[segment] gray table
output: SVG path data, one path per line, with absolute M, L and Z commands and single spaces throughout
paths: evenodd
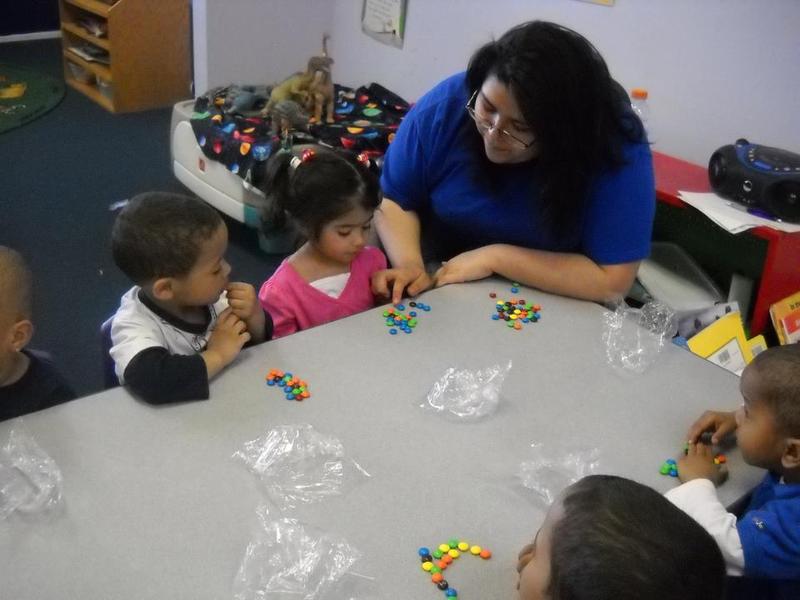
M 528 458 L 531 442 L 599 447 L 603 472 L 625 475 L 665 492 L 676 481 L 657 473 L 662 460 L 677 453 L 688 425 L 706 407 L 734 409 L 740 402 L 737 377 L 670 344 L 661 354 L 655 367 L 639 377 L 621 377 L 606 365 L 601 339 L 603 309 L 597 305 L 523 290 L 517 295 L 543 305 L 543 321 L 515 332 L 490 319 L 494 303 L 488 293 L 510 298 L 509 283 L 490 280 L 426 292 L 422 299 L 432 306 L 412 335 L 389 336 L 378 309 L 248 350 L 211 385 L 212 400 L 155 408 L 137 401 L 119 388 L 25 417 L 26 426 L 61 468 L 64 478 L 64 510 L 48 519 L 12 519 L 0 525 L 0 597 L 12 599 L 230 599 L 232 581 L 257 524 L 255 510 L 264 498 L 256 478 L 230 456 L 245 443 L 278 424 L 306 423 L 340 438 L 346 449 L 373 477 L 344 496 L 292 512 L 294 516 L 345 537 L 366 555 L 355 570 L 373 577 L 388 598 L 442 598 L 419 567 L 416 550 L 458 536 L 493 549 L 490 562 L 469 557 L 447 572 L 447 578 L 465 600 L 511 597 L 516 554 L 538 528 L 544 514 L 515 477 L 520 462 Z M 429 387 L 450 366 L 475 368 L 514 360 L 497 414 L 478 423 L 453 423 L 418 409 Z M 289 402 L 263 380 L 271 367 L 294 371 L 309 382 L 313 396 L 303 403 Z M 729 454 L 731 480 L 720 489 L 722 500 L 730 503 L 756 484 L 762 473 L 743 464 L 737 451 Z M 5 439 L 12 422 L 0 423 L 0 439 Z

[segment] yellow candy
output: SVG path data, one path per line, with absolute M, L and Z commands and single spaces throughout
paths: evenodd
M 466 552 L 470 547 L 468 543 L 466 542 L 460 542 L 458 545 L 458 549 L 462 552 Z
M 470 549 L 471 554 L 475 555 L 479 555 L 481 551 L 481 547 L 477 545 L 473 545 Z
M 440 544 L 438 548 L 441 552 L 446 553 L 450 550 L 450 548 L 449 544 L 443 543 L 444 544 Z
M 517 315 L 521 314 L 521 311 L 519 309 L 515 309 L 514 312 L 515 315 Z
M 460 552 L 456 549 L 450 549 L 448 552 L 448 553 L 453 559 L 457 559 L 460 555 Z
M 433 563 L 428 561 L 421 564 L 423 570 L 426 571 L 431 571 L 432 567 L 434 566 Z
M 508 316 L 512 320 L 516 320 L 518 317 L 518 315 L 514 314 Z
M 358 134 L 363 132 L 363 128 L 357 127 L 347 127 L 348 132 L 352 134 Z

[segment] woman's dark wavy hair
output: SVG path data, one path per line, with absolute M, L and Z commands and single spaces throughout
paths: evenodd
M 653 489 L 625 478 L 605 475 L 587 476 L 567 489 L 562 500 L 563 516 L 553 525 L 551 547 L 550 597 L 555 600 L 713 600 L 723 597 L 725 570 L 723 557 L 714 539 L 691 517 Z
M 381 200 L 379 184 L 371 162 L 369 166 L 361 163 L 354 154 L 345 150 L 315 147 L 313 156 L 302 162 L 295 168 L 290 165 L 295 155 L 290 152 L 282 152 L 272 156 L 268 161 L 264 183 L 264 191 L 267 201 L 262 220 L 262 229 L 265 233 L 282 229 L 287 224 L 287 217 L 306 236 L 312 240 L 318 239 L 324 226 L 357 206 L 369 211 L 376 210 Z
M 532 21 L 514 27 L 497 40 L 484 45 L 471 58 L 465 77 L 469 95 L 481 87 L 488 77 L 493 76 L 510 89 L 526 122 L 535 134 L 538 153 L 534 169 L 541 190 L 543 221 L 551 235 L 576 235 L 576 217 L 581 214 L 592 178 L 605 168 L 615 168 L 624 164 L 623 147 L 626 141 L 641 141 L 645 139 L 642 124 L 630 109 L 630 102 L 624 90 L 611 76 L 604 60 L 592 44 L 577 32 L 550 22 Z M 502 176 L 502 165 L 493 165 L 485 156 L 481 140 L 470 119 L 467 124 L 472 142 L 482 158 L 484 179 L 491 182 Z

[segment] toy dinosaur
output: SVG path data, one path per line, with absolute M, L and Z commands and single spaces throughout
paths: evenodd
M 271 124 L 273 133 L 278 134 L 282 137 L 286 136 L 292 130 L 305 130 L 308 122 L 308 114 L 304 112 L 299 104 L 291 100 L 284 100 L 275 104 L 270 112 Z
M 322 55 L 311 57 L 308 62 L 306 75 L 310 75 L 310 82 L 308 88 L 309 95 L 306 106 L 309 112 L 313 111 L 311 122 L 316 123 L 321 122 L 324 108 L 326 113 L 326 120 L 328 124 L 334 122 L 334 107 L 335 93 L 331 70 L 331 66 L 334 62 L 327 52 L 327 41 L 329 37 L 326 33 L 323 37 L 323 45 Z
M 313 73 L 305 72 L 298 72 L 273 87 L 270 93 L 269 101 L 260 114 L 265 117 L 270 115 L 274 106 L 280 102 L 285 101 L 292 101 L 305 106 L 309 98 L 309 86 L 313 77 Z

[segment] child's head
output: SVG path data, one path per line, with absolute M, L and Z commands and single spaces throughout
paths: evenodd
M 723 558 L 714 540 L 699 524 L 651 488 L 623 478 L 611 476 L 589 476 L 569 487 L 551 508 L 530 550 L 520 557 L 519 600 L 613 600 L 669 600 L 712 599 L 721 597 L 725 572 Z
M 33 333 L 33 326 L 31 322 L 31 307 L 32 277 L 23 259 L 19 253 L 5 246 L 0 246 L 0 386 L 10 377 L 15 364 L 15 360 L 19 353 L 29 342 Z
M 265 191 L 270 209 L 265 216 L 265 227 L 282 227 L 287 215 L 300 231 L 321 253 L 334 260 L 347 263 L 365 245 L 373 214 L 381 199 L 377 178 L 370 168 L 368 160 L 362 160 L 347 151 L 314 147 L 302 152 L 300 156 L 285 152 L 274 155 L 268 163 L 265 181 Z
M 117 217 L 112 233 L 112 252 L 116 264 L 130 279 L 157 300 L 182 306 L 201 306 L 215 302 L 227 285 L 230 267 L 223 257 L 227 246 L 227 228 L 217 212 L 202 201 L 178 194 L 155 192 L 149 192 L 135 196 Z
M 800 468 L 800 344 L 770 347 L 761 353 L 745 368 L 740 381 L 740 388 L 743 398 L 743 406 L 737 413 L 737 443 L 747 463 L 781 473 L 788 469 Z

